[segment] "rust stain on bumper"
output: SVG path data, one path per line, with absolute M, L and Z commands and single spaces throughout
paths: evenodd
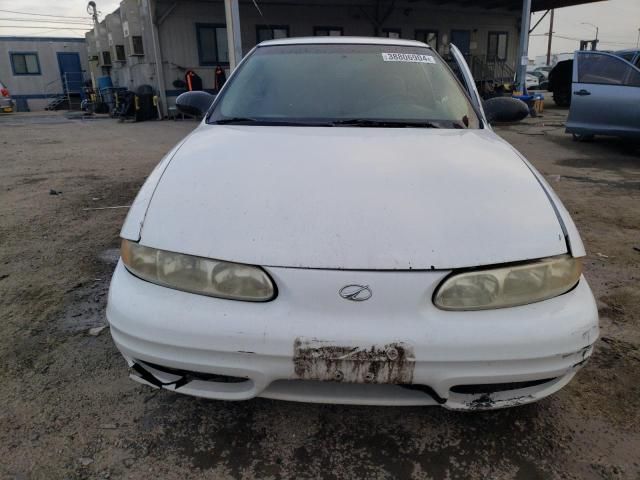
M 297 378 L 306 380 L 333 381 L 353 383 L 408 384 L 412 383 L 415 364 L 414 348 L 402 342 L 390 343 L 385 345 L 359 346 L 334 345 L 329 342 L 313 339 L 297 338 L 294 343 L 294 367 Z

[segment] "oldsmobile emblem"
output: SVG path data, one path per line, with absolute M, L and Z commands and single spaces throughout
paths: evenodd
M 358 302 L 365 301 L 372 297 L 372 291 L 368 285 L 361 285 L 353 284 L 342 287 L 339 291 L 339 295 L 344 299 Z

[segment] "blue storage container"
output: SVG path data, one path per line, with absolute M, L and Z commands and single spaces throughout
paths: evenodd
M 99 91 L 101 91 L 104 89 L 113 87 L 113 84 L 110 76 L 105 76 L 101 77 L 97 77 L 97 86 Z

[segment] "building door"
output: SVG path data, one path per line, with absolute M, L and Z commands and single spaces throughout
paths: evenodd
M 57 55 L 58 62 L 64 93 L 77 94 L 83 95 L 83 75 L 79 53 L 58 52 Z
M 462 54 L 466 57 L 470 55 L 470 46 L 471 32 L 468 30 L 451 30 L 451 42 L 459 49 Z

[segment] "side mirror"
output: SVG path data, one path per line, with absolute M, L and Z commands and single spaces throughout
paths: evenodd
M 189 91 L 179 95 L 176 100 L 176 107 L 179 112 L 196 117 L 204 115 L 208 110 L 212 104 L 216 96 L 203 91 Z
M 500 122 L 516 122 L 526 118 L 529 114 L 529 108 L 527 104 L 521 100 L 511 97 L 494 97 L 483 102 L 483 106 L 487 119 L 489 123 Z

